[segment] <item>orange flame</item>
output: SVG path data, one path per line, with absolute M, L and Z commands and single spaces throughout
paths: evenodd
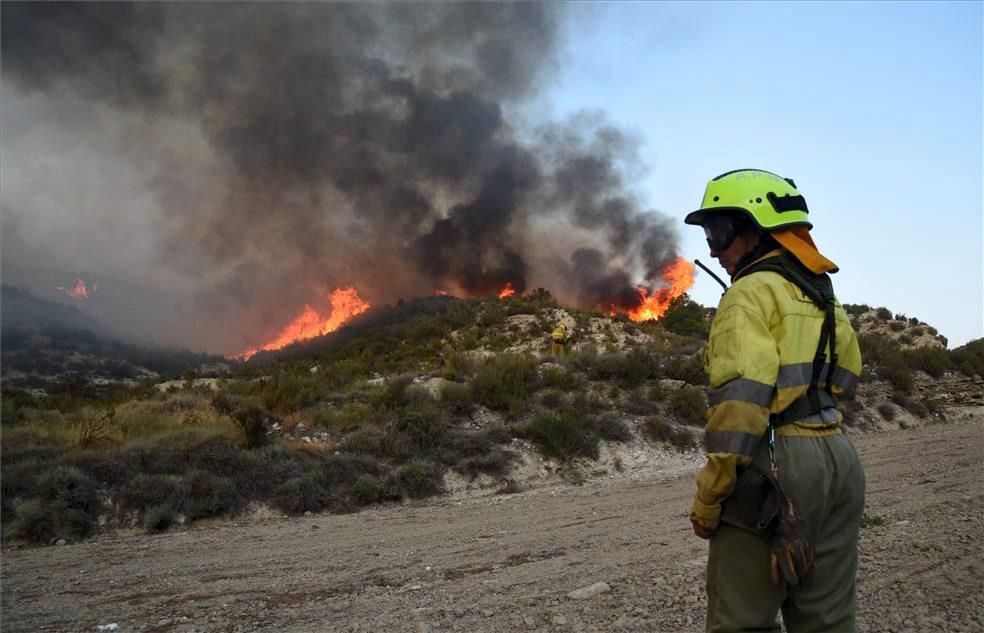
M 434 292 L 435 296 L 449 296 L 449 295 L 448 291 L 439 289 Z
M 352 287 L 335 289 L 330 295 L 331 309 L 330 317 L 325 318 L 309 305 L 305 305 L 304 311 L 286 326 L 274 340 L 262 346 L 248 349 L 235 357 L 246 361 L 258 352 L 280 349 L 295 342 L 320 336 L 333 332 L 351 318 L 368 310 L 371 306 L 360 298 L 356 290 Z
M 504 299 L 504 298 L 516 295 L 516 292 L 511 282 L 507 282 L 506 284 L 498 296 L 499 299 Z
M 89 292 L 84 281 L 80 278 L 78 278 L 77 283 L 74 288 L 70 290 L 63 286 L 59 286 L 56 288 L 69 296 L 78 299 L 87 299 L 89 296 Z M 97 286 L 94 283 L 93 290 L 96 290 Z
M 628 317 L 635 322 L 659 319 L 664 315 L 671 302 L 692 287 L 694 280 L 695 265 L 682 257 L 678 258 L 663 270 L 662 279 L 669 285 L 658 289 L 651 295 L 645 287 L 638 287 L 640 302 L 639 307 L 628 311 Z

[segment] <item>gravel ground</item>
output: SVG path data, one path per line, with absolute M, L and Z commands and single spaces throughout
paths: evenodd
M 106 534 L 79 545 L 4 550 L 2 560 L 2 631 L 202 632 L 207 631 L 468 631 L 703 631 L 705 543 L 692 536 L 687 516 L 693 488 L 691 472 L 664 479 L 604 481 L 576 487 L 552 487 L 513 495 L 453 497 L 424 504 L 372 509 L 353 515 L 321 515 L 295 519 L 242 520 L 155 536 Z M 861 631 L 984 631 L 984 485 L 984 415 L 979 408 L 954 423 L 855 438 L 868 474 L 868 513 L 876 524 L 862 529 L 859 610 Z M 597 595 L 574 600 L 568 592 L 604 582 Z

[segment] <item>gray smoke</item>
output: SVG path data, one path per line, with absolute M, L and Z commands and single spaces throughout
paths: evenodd
M 513 116 L 552 77 L 565 5 L 558 3 L 325 4 L 127 3 L 3 3 L 0 7 L 4 112 L 4 218 L 37 241 L 41 252 L 73 253 L 64 264 L 179 290 L 193 299 L 192 317 L 171 336 L 188 344 L 228 353 L 263 340 L 294 316 L 305 302 L 314 305 L 337 285 L 353 284 L 373 304 L 445 290 L 470 295 L 494 294 L 509 281 L 519 292 L 543 284 L 562 300 L 583 306 L 636 304 L 636 282 L 657 283 L 660 269 L 675 256 L 676 240 L 668 219 L 641 207 L 624 178 L 634 159 L 634 141 L 596 115 L 519 130 Z M 48 170 L 27 155 L 51 154 Z M 76 230 L 50 231 L 53 220 Z M 49 205 L 34 197 L 43 190 Z

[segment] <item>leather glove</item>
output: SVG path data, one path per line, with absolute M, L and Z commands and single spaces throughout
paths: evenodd
M 702 524 L 695 520 L 692 520 L 692 526 L 694 534 L 699 537 L 706 540 L 711 538 L 716 531 L 716 529 L 705 528 Z
M 781 497 L 780 514 L 770 552 L 770 559 L 772 583 L 778 585 L 781 577 L 787 583 L 794 586 L 798 585 L 812 568 L 815 561 L 815 551 L 807 533 L 806 526 L 796 514 L 792 502 L 784 493 L 780 493 Z

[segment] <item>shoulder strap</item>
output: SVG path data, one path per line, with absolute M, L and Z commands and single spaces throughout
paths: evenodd
M 796 259 L 784 253 L 755 262 L 742 270 L 736 275 L 735 280 L 762 271 L 776 272 L 794 284 L 824 312 L 824 320 L 812 366 L 811 381 L 806 394 L 808 405 L 791 406 L 777 416 L 775 426 L 780 426 L 804 415 L 818 412 L 834 401 L 832 391 L 833 378 L 838 362 L 836 347 L 835 299 L 830 278 L 827 274 L 816 274 L 806 268 Z M 829 345 L 830 361 L 826 376 L 825 390 L 827 398 L 821 398 L 818 387 L 827 359 L 826 351 Z

